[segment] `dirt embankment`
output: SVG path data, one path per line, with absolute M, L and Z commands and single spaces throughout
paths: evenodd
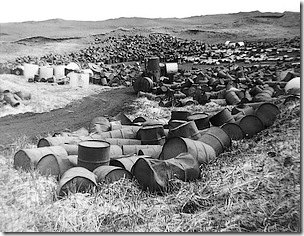
M 34 113 L 28 113 L 0 118 L 0 146 L 8 145 L 15 141 L 17 138 L 25 135 L 31 139 L 35 140 L 37 136 L 46 136 L 55 132 L 60 132 L 66 129 L 76 130 L 77 129 L 83 127 L 87 128 L 91 119 L 98 116 L 112 117 L 116 115 L 121 111 L 125 110 L 128 106 L 136 97 L 132 87 L 126 87 L 104 92 L 99 94 L 84 98 L 69 105 L 64 108 L 53 110 L 49 112 L 36 114 Z

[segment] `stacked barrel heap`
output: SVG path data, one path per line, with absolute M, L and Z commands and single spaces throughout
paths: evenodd
M 171 110 L 171 119 L 167 122 L 156 120 L 147 120 L 142 117 L 138 117 L 131 121 L 128 117 L 121 113 L 111 120 L 104 117 L 96 117 L 90 121 L 88 129 L 82 128 L 71 133 L 62 133 L 40 139 L 36 148 L 22 149 L 16 152 L 14 156 L 14 167 L 30 171 L 34 170 L 38 171 L 43 175 L 55 175 L 58 179 L 58 195 L 63 196 L 71 192 L 80 192 L 92 190 L 106 182 L 112 182 L 123 178 L 136 179 L 143 190 L 161 192 L 170 190 L 170 180 L 176 178 L 184 181 L 188 181 L 200 178 L 200 165 L 209 163 L 231 146 L 232 140 L 239 140 L 245 138 L 250 138 L 262 130 L 272 125 L 280 111 L 274 103 L 260 102 L 246 105 L 242 104 L 234 106 L 232 110 L 224 108 L 215 114 L 211 115 L 207 113 L 191 113 L 187 111 Z

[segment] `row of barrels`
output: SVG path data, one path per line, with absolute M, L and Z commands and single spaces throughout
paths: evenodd
M 63 196 L 70 191 L 83 191 L 109 181 L 114 181 L 124 178 L 135 178 L 143 189 L 153 191 L 163 191 L 167 189 L 170 178 L 174 176 L 179 176 L 181 180 L 185 181 L 199 178 L 199 166 L 212 161 L 231 146 L 232 140 L 238 140 L 244 138 L 250 138 L 262 130 L 272 125 L 280 111 L 273 103 L 261 103 L 253 107 L 235 107 L 234 114 L 226 109 L 222 110 L 211 116 L 205 113 L 193 114 L 187 111 L 176 110 L 172 111 L 170 120 L 165 124 L 161 121 L 136 118 L 132 122 L 126 118 L 109 122 L 105 117 L 96 117 L 90 122 L 89 133 L 85 137 L 83 132 L 62 136 L 46 137 L 39 140 L 36 148 L 18 150 L 14 156 L 14 167 L 28 170 L 35 169 L 45 175 L 51 174 L 57 176 L 59 180 L 57 192 L 59 196 Z M 193 176 L 188 179 L 184 176 Z

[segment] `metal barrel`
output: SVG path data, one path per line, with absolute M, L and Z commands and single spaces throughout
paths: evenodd
M 91 171 L 92 171 L 99 166 L 104 165 L 109 165 L 110 159 L 110 143 L 104 141 L 98 140 L 87 140 L 89 141 L 84 141 L 79 143 L 78 146 L 78 167 L 82 167 L 86 168 Z

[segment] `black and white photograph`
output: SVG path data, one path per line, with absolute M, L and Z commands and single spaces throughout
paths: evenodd
M 302 0 L 262 0 L 247 1 L 235 0 L 150 0 L 83 0 L 3 0 L 0 5 L 0 233 L 242 233 L 299 233 L 303 231 L 301 197 L 301 85 Z

